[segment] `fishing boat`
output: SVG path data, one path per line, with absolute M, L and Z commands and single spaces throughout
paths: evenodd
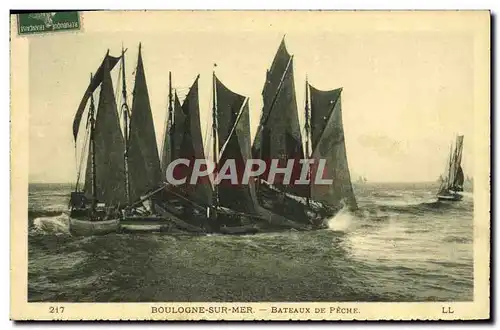
M 175 229 L 182 220 L 167 212 L 157 212 L 154 208 L 154 199 L 157 193 L 164 188 L 161 182 L 160 164 L 157 150 L 156 141 L 142 59 L 141 44 L 139 47 L 136 75 L 131 114 L 127 102 L 127 95 L 125 63 L 125 53 L 123 49 L 120 57 L 110 56 L 108 50 L 103 61 L 89 83 L 76 113 L 73 124 L 74 146 L 78 146 L 78 138 L 83 116 L 86 111 L 87 115 L 75 191 L 71 193 L 69 209 L 70 217 L 69 224 L 70 232 L 77 235 L 86 235 L 103 234 L 121 230 L 138 231 L 154 231 Z M 119 114 L 115 95 L 120 95 L 113 87 L 111 71 L 120 62 L 119 74 L 122 78 L 121 105 Z M 85 156 L 87 156 L 84 185 L 80 188 L 80 179 Z M 94 94 L 99 88 L 99 97 L 97 110 L 94 104 Z M 119 119 L 123 117 L 123 129 Z
M 172 74 L 169 73 L 168 111 L 160 157 L 159 157 L 140 44 L 136 69 L 132 108 L 128 108 L 124 49 L 120 57 L 112 57 L 107 53 L 101 65 L 93 76 L 76 113 L 73 125 L 75 146 L 84 112 L 88 111 L 83 145 L 81 159 L 86 159 L 85 181 L 83 187 L 78 186 L 83 162 L 80 161 L 76 187 L 70 198 L 70 231 L 80 234 L 95 234 L 126 230 L 135 232 L 154 231 L 231 234 L 235 235 L 287 229 L 308 230 L 326 227 L 324 220 L 334 215 L 345 207 L 356 210 L 357 206 L 352 188 L 346 154 L 341 111 L 341 88 L 327 91 L 317 90 L 306 81 L 305 124 L 306 147 L 304 152 L 295 95 L 293 72 L 293 57 L 288 54 L 283 39 L 268 74 L 263 93 L 264 107 L 257 135 L 252 147 L 249 124 L 249 98 L 230 90 L 213 71 L 212 78 L 212 112 L 211 147 L 204 146 L 201 131 L 198 90 L 199 74 L 194 80 L 182 103 L 172 83 Z M 271 159 L 296 160 L 291 180 L 299 179 L 300 174 L 299 161 L 305 157 L 313 163 L 320 159 L 326 161 L 323 167 L 313 166 L 308 170 L 309 183 L 304 185 L 286 184 L 278 180 L 272 183 L 266 181 L 263 176 L 234 184 L 231 180 L 215 182 L 208 177 L 203 177 L 195 184 L 190 184 L 194 165 L 199 160 L 206 160 L 205 149 L 209 149 L 209 156 L 215 166 L 214 173 L 218 175 L 232 162 L 234 167 L 241 169 L 248 159 L 257 158 L 269 164 Z M 173 174 L 187 179 L 183 183 L 174 184 L 167 179 L 168 166 L 180 159 L 191 160 L 187 165 L 177 166 Z M 114 90 L 110 72 L 120 62 L 121 93 Z M 316 176 L 331 178 L 331 184 L 316 184 Z M 94 94 L 100 89 L 97 110 L 94 105 Z M 118 111 L 115 95 L 122 95 Z
M 192 178 L 194 161 L 186 166 L 178 166 L 172 175 L 186 178 L 186 183 L 175 186 L 169 185 L 161 193 L 164 201 L 157 201 L 159 207 L 177 215 L 196 228 L 201 228 L 205 232 L 216 232 L 226 234 L 248 234 L 285 227 L 294 228 L 296 224 L 281 216 L 261 208 L 256 199 L 254 178 L 250 178 L 247 184 L 233 183 L 228 179 L 215 183 L 204 177 L 195 185 L 189 184 Z M 212 100 L 211 159 L 215 167 L 215 172 L 222 170 L 232 163 L 234 168 L 242 168 L 251 155 L 249 119 L 249 98 L 232 91 L 221 82 L 214 72 L 212 78 Z M 171 74 L 169 74 L 169 112 L 165 130 L 162 152 L 162 168 L 166 175 L 168 164 L 181 158 L 190 160 L 205 159 L 199 113 L 198 88 L 199 74 L 194 80 L 181 106 L 177 92 L 173 92 Z
M 362 176 L 359 176 L 359 177 L 356 183 L 359 184 L 365 184 L 367 181 L 366 177 Z
M 123 150 L 124 142 L 120 131 L 110 72 L 121 58 L 109 56 L 109 51 L 95 74 L 91 76 L 91 80 L 78 109 L 73 125 L 73 132 L 76 143 L 81 121 L 85 108 L 89 104 L 84 145 L 88 145 L 88 151 L 86 172 L 84 186 L 80 190 L 79 181 L 81 172 L 79 169 L 75 191 L 71 193 L 69 205 L 70 217 L 69 226 L 71 233 L 83 235 L 103 234 L 115 231 L 119 228 L 120 210 L 120 205 L 125 203 Z M 94 102 L 94 91 L 101 86 L 98 104 L 97 115 Z M 81 170 L 83 157 L 83 152 L 79 167 Z
M 456 137 L 455 149 L 450 145 L 450 153 L 447 162 L 445 174 L 441 176 L 442 180 L 437 195 L 438 200 L 443 201 L 460 201 L 462 198 L 461 192 L 463 191 L 464 175 L 461 164 L 463 144 L 463 134 Z
M 466 179 L 466 183 L 470 185 L 474 184 L 473 183 L 473 178 L 469 176 L 467 176 Z
M 345 207 L 356 211 L 357 204 L 353 191 L 347 159 L 342 118 L 341 96 L 342 88 L 330 90 L 320 90 L 312 86 L 306 78 L 305 123 L 305 150 L 304 150 L 296 100 L 293 65 L 293 56 L 287 52 L 284 37 L 269 69 L 263 91 L 263 110 L 252 148 L 253 158 L 260 159 L 269 164 L 272 159 L 280 159 L 280 167 L 284 167 L 288 160 L 294 160 L 296 166 L 300 159 L 306 158 L 314 162 L 308 173 L 309 184 L 302 185 L 279 182 L 272 185 L 265 180 L 268 174 L 264 173 L 257 182 L 257 194 L 260 205 L 300 224 L 307 229 L 326 228 L 325 219 L 332 217 Z M 290 182 L 295 182 L 300 176 L 301 169 L 298 167 L 293 169 Z M 317 177 L 331 179 L 331 184 L 318 184 Z M 323 167 L 318 166 L 320 160 L 326 161 Z

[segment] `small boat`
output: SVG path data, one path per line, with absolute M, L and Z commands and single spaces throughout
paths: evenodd
M 359 177 L 356 183 L 359 184 L 365 184 L 367 181 L 366 177 L 360 176 Z
M 83 193 L 79 192 L 74 192 L 71 194 L 70 203 L 71 205 L 69 215 L 69 230 L 71 234 L 77 236 L 100 235 L 116 232 L 119 228 L 120 224 L 120 215 L 111 209 L 106 209 L 104 204 L 100 203 L 92 207 L 90 203 L 86 199 Z
M 463 135 L 457 136 L 454 150 L 452 145 L 450 148 L 450 154 L 447 160 L 446 171 L 445 175 L 440 175 L 440 187 L 437 196 L 438 200 L 443 201 L 460 201 L 462 198 L 461 192 L 463 191 L 464 177 L 463 168 L 462 170 L 461 164 L 463 145 Z
M 457 192 L 452 190 L 447 190 L 449 191 L 443 191 L 439 193 L 438 194 L 437 196 L 439 201 L 458 201 L 462 200 L 463 196 Z

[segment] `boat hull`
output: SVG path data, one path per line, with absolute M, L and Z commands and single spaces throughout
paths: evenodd
M 225 227 L 221 227 L 220 230 L 221 233 L 227 235 L 249 235 L 258 233 L 260 231 L 258 227 L 253 225 L 246 225 L 248 226 L 243 226 Z
M 69 230 L 72 235 L 80 236 L 105 235 L 110 233 L 119 231 L 120 227 L 120 221 L 118 218 L 114 219 L 90 221 L 90 220 L 70 218 L 69 221 Z
M 453 194 L 447 195 L 449 194 L 443 194 L 441 195 L 437 195 L 438 200 L 441 201 L 458 201 L 462 200 L 462 195 L 458 194 Z
M 172 228 L 172 222 L 167 219 L 159 217 L 131 217 L 120 220 L 120 230 L 128 232 L 161 232 L 170 231 Z

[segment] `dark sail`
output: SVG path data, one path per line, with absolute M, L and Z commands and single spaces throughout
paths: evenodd
M 281 85 L 280 85 L 268 116 L 268 120 L 265 122 L 264 127 L 269 133 L 267 137 L 267 141 L 263 141 L 263 146 L 262 150 L 269 148 L 269 154 L 261 153 L 261 159 L 269 163 L 273 159 L 279 159 L 279 167 L 285 167 L 288 160 L 295 159 L 295 164 L 294 169 L 290 180 L 291 184 L 287 185 L 286 191 L 306 197 L 307 193 L 306 186 L 302 185 L 293 186 L 293 182 L 299 178 L 301 166 L 299 160 L 304 158 L 304 153 L 302 145 L 302 141 L 298 115 L 294 83 L 293 64 L 293 59 L 290 59 L 288 68 L 284 74 Z M 283 179 L 282 175 L 276 177 L 275 187 L 283 186 L 279 181 Z M 267 176 L 267 172 L 263 175 Z
M 261 119 L 257 133 L 252 147 L 253 157 L 256 158 L 262 157 L 262 159 L 268 158 L 268 154 L 263 152 L 261 153 L 261 146 L 268 141 L 262 141 L 265 137 L 268 125 L 266 125 L 271 108 L 284 74 L 290 62 L 291 57 L 287 50 L 283 39 L 273 60 L 271 67 L 266 74 L 266 80 L 262 91 L 263 101 L 263 106 Z
M 104 65 L 106 61 L 110 72 L 118 62 L 121 57 L 113 57 L 108 55 L 107 53 L 103 61 L 96 72 L 88 86 L 78 108 L 74 118 L 73 125 L 73 135 L 76 142 L 78 133 L 81 120 L 87 103 L 91 95 L 99 86 L 102 83 L 104 74 Z
M 199 109 L 198 88 L 198 84 L 199 76 L 198 76 L 189 91 L 183 103 L 182 110 L 185 117 L 182 129 L 176 125 L 176 129 L 178 128 L 183 132 L 179 152 L 179 158 L 184 158 L 190 161 L 190 166 L 179 165 L 174 172 L 174 177 L 177 179 L 187 177 L 187 183 L 181 187 L 185 194 L 194 201 L 204 205 L 211 205 L 212 201 L 212 187 L 207 177 L 199 178 L 196 185 L 190 185 L 190 181 L 195 159 L 205 159 L 203 144 L 201 133 Z
M 270 70 L 267 71 L 266 81 L 264 85 L 262 93 L 264 105 L 264 118 L 268 115 L 272 107 L 272 103 L 280 84 L 283 75 L 287 69 L 292 58 L 288 51 L 287 51 L 284 39 L 283 39 L 272 62 Z
M 92 199 L 92 160 L 91 156 L 92 150 L 92 146 L 89 142 L 88 151 L 85 174 L 85 179 L 83 191 L 84 191 L 85 195 L 88 199 Z
M 186 119 L 186 115 L 184 114 L 183 109 L 179 100 L 177 93 L 175 93 L 174 106 L 174 133 L 173 152 L 173 159 L 179 158 L 180 152 L 180 148 L 182 139 L 184 132 L 184 125 Z
M 142 58 L 141 49 L 139 46 L 139 51 L 133 95 L 132 112 L 130 120 L 130 137 L 128 149 L 128 167 L 130 187 L 130 197 L 131 201 L 137 201 L 142 195 L 158 186 L 161 179 L 161 175 L 157 144 L 150 103 Z
M 184 122 L 186 117 L 183 112 L 181 105 L 176 92 L 174 94 L 173 110 L 173 114 L 174 120 L 171 128 L 167 127 L 164 135 L 164 139 L 161 165 L 162 177 L 165 177 L 167 166 L 174 160 L 179 158 L 181 144 L 184 132 Z M 173 134 L 169 131 L 169 130 L 173 130 Z
M 458 169 L 454 184 L 454 190 L 459 191 L 463 191 L 464 177 L 463 171 L 461 165 Z
M 451 189 L 458 191 L 463 191 L 464 176 L 463 171 L 461 165 L 463 146 L 463 136 L 457 136 L 455 150 L 453 157 L 453 161 L 451 169 L 453 173 L 452 174 L 452 180 L 450 183 Z
M 221 148 L 225 143 L 235 123 L 242 106 L 245 100 L 245 97 L 233 92 L 223 85 L 221 81 L 216 76 L 215 80 L 217 111 L 217 128 L 219 143 L 219 148 Z
M 293 58 L 287 51 L 283 40 L 272 63 L 271 68 L 267 73 L 267 77 L 263 92 L 263 114 L 258 128 L 253 147 L 253 157 L 263 159 L 268 165 L 268 169 L 273 159 L 278 159 L 278 167 L 285 167 L 288 160 L 295 160 L 290 183 L 285 186 L 282 181 L 284 177 L 280 174 L 275 177 L 274 185 L 283 190 L 304 197 L 308 197 L 308 190 L 306 186 L 292 184 L 300 177 L 301 167 L 299 160 L 304 158 L 304 153 L 298 115 L 295 91 L 293 67 Z M 265 179 L 268 175 L 268 170 L 261 176 Z
M 113 87 L 110 72 L 110 66 L 105 59 L 102 68 L 102 81 L 94 129 L 96 181 L 96 197 L 98 201 L 111 205 L 126 204 L 125 179 L 124 154 L 124 141 L 120 127 Z M 91 178 L 88 174 L 85 179 L 85 193 L 89 198 L 92 196 L 91 187 Z M 115 64 L 110 59 L 111 64 Z M 90 164 L 89 160 L 86 164 Z
M 249 108 L 247 100 L 244 96 L 234 93 L 225 86 L 216 78 L 215 86 L 216 90 L 218 134 L 219 138 L 219 151 L 222 151 L 218 165 L 220 170 L 229 159 L 234 160 L 236 169 L 238 174 L 238 182 L 241 182 L 246 162 L 251 156 L 249 118 Z M 253 214 L 257 213 L 256 209 L 257 201 L 255 193 L 255 182 L 251 178 L 248 184 L 233 184 L 228 180 L 222 180 L 218 186 L 219 201 L 221 205 L 232 209 L 241 212 Z
M 310 85 L 309 85 L 311 97 L 311 106 L 314 110 L 311 111 L 311 131 L 312 149 L 314 150 L 327 124 L 329 117 L 332 113 L 335 103 L 340 96 L 342 90 L 341 88 L 330 91 L 322 91 L 317 89 Z
M 352 209 L 357 209 L 357 203 L 353 192 L 347 158 L 342 118 L 341 97 L 341 89 L 329 91 L 319 91 L 315 88 L 311 88 L 311 117 L 326 117 L 325 122 L 319 135 L 316 135 L 316 142 L 313 141 L 312 158 L 316 164 L 313 168 L 311 191 L 311 198 L 336 208 L 342 207 L 344 203 Z M 315 184 L 316 175 L 326 179 L 333 179 L 332 185 Z M 326 161 L 323 173 L 317 172 L 317 165 L 320 159 L 325 159 Z M 327 111 L 323 108 L 328 105 Z

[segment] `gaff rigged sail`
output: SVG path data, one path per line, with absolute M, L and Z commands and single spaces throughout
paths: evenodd
M 128 170 L 130 186 L 130 201 L 137 201 L 142 195 L 158 186 L 161 180 L 160 165 L 154 125 L 142 57 L 141 49 L 139 46 L 139 51 L 135 79 L 129 134 L 130 138 L 128 146 Z
M 108 69 L 110 72 L 122 57 L 115 57 L 111 56 L 107 53 L 103 61 L 94 75 L 86 90 L 75 115 L 73 123 L 73 132 L 74 140 L 76 141 L 78 134 L 80 123 L 87 103 L 89 99 L 92 94 L 99 86 L 103 82 L 104 72 L 104 68 L 105 62 L 108 67 Z
M 344 203 L 352 209 L 356 209 L 357 205 L 352 186 L 349 168 L 347 159 L 342 118 L 341 96 L 342 88 L 328 91 L 321 91 L 309 85 L 311 102 L 311 123 L 312 149 L 312 159 L 314 159 L 316 164 L 322 159 L 326 160 L 323 173 L 316 172 L 317 167 L 313 165 L 311 188 L 311 198 L 336 208 L 342 207 Z M 333 180 L 331 185 L 320 184 L 315 184 L 315 180 L 316 176 Z

